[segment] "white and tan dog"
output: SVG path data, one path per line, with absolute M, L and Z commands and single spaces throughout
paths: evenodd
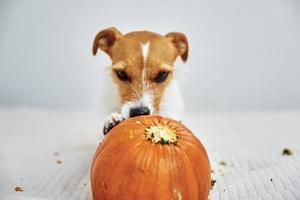
M 93 46 L 93 53 L 95 56 L 99 48 L 108 54 L 112 61 L 111 71 L 112 78 L 117 86 L 117 96 L 111 97 L 111 101 L 117 100 L 114 107 L 118 109 L 112 112 L 105 123 L 103 131 L 105 134 L 118 123 L 127 118 L 142 115 L 158 114 L 176 119 L 180 119 L 183 113 L 183 101 L 179 89 L 178 83 L 174 76 L 174 62 L 179 55 L 184 62 L 188 57 L 188 43 L 184 34 L 176 32 L 169 33 L 164 36 L 151 32 L 145 31 L 131 32 L 124 35 L 115 28 L 110 28 L 101 31 L 96 35 Z

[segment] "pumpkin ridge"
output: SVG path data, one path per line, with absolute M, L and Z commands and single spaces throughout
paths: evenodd
M 136 168 L 137 166 L 138 170 L 143 171 L 144 175 L 145 173 L 143 169 L 142 168 L 142 164 L 143 162 L 146 158 L 147 152 L 146 148 L 142 148 L 145 147 L 144 145 L 141 149 L 140 147 L 141 151 L 140 151 L 136 154 L 136 158 L 138 156 L 140 157 L 139 153 L 140 154 L 142 152 L 144 153 L 144 157 L 143 155 L 142 159 L 140 159 L 140 163 L 138 164 L 136 164 Z M 133 193 L 134 197 L 133 195 L 133 199 L 136 199 L 136 196 L 137 192 L 136 191 L 140 188 L 138 187 L 141 181 L 145 176 L 145 175 L 143 177 L 142 175 L 136 183 L 137 186 L 136 187 L 134 192 Z M 144 141 L 143 143 L 145 143 Z
M 109 133 L 106 137 L 105 135 L 105 137 L 101 144 L 101 150 L 103 150 L 102 149 L 110 147 L 110 145 L 116 146 L 118 147 L 121 145 L 116 145 L 116 143 L 121 144 L 127 139 L 126 137 L 122 137 L 121 135 L 119 136 L 118 133 L 110 132 Z M 130 125 L 124 126 L 126 127 L 119 125 L 118 124 L 119 128 L 126 129 L 132 128 L 130 129 L 132 130 L 138 130 L 138 128 L 136 128 L 133 124 L 131 128 Z M 109 138 L 112 138 L 110 137 L 115 138 L 111 141 L 109 141 Z M 100 152 L 98 157 L 100 156 L 101 158 L 101 155 L 100 155 L 102 151 L 101 151 Z M 117 135 L 118 135 L 118 136 L 114 136 Z M 112 148 L 115 149 L 117 148 Z
M 122 191 L 123 191 L 123 184 L 125 184 L 130 175 L 130 174 L 127 172 L 133 168 L 131 168 L 127 166 L 132 164 L 130 163 L 128 163 L 125 168 L 127 167 L 127 170 L 125 171 L 125 175 L 122 179 L 122 180 L 119 184 L 118 191 L 119 191 L 116 196 L 119 196 L 119 192 Z M 132 148 L 132 152 L 131 150 L 129 154 L 137 150 L 138 148 L 138 152 L 137 152 L 133 155 L 131 155 L 130 160 L 134 161 L 137 156 L 139 152 L 143 150 L 143 148 L 139 148 L 144 145 L 144 141 L 142 141 L 139 145 L 134 148 Z
M 201 178 L 199 177 L 199 171 L 194 167 L 196 167 L 194 163 L 196 163 L 195 162 L 199 164 L 199 166 L 203 166 L 200 164 L 202 163 L 200 158 L 196 157 L 196 159 L 191 159 L 188 155 L 187 157 L 187 153 L 186 149 L 182 149 L 185 148 L 189 149 L 188 148 L 184 146 L 178 148 L 181 148 L 181 152 L 185 155 L 185 158 L 187 158 L 187 162 L 189 162 L 192 168 L 193 172 L 193 174 L 197 175 L 197 178 Z M 199 182 L 197 182 L 198 194 L 198 195 L 203 196 L 201 195 L 202 189 L 201 185 L 199 183 Z M 189 145 L 193 143 L 184 143 L 190 146 L 190 148 L 195 149 L 193 148 L 199 149 L 199 146 L 196 146 L 194 143 L 193 146 L 191 146 Z M 210 191 L 210 185 L 208 182 L 208 187 L 207 191 Z M 209 171 L 208 173 L 210 174 L 210 165 L 208 164 L 209 169 L 207 170 Z M 208 178 L 205 173 L 204 176 Z M 201 142 L 200 145 L 202 146 Z M 194 154 L 193 154 L 193 155 L 197 156 Z M 203 175 L 201 174 L 200 174 L 201 176 Z M 200 156 L 202 156 L 201 154 Z M 204 177 L 200 177 L 202 178 Z M 210 178 L 209 179 L 210 181 Z
M 187 161 L 190 165 L 193 172 L 193 174 L 195 174 L 197 178 L 199 178 L 198 175 L 198 174 L 195 170 L 194 165 L 190 160 L 187 155 L 187 153 L 182 150 L 184 149 L 181 149 L 186 159 L 186 163 Z M 196 181 L 198 192 L 197 191 L 197 196 L 199 196 L 199 191 L 200 193 L 199 188 L 201 188 L 199 182 Z
M 121 143 L 120 141 L 123 139 L 121 137 L 117 137 L 117 139 L 115 139 L 112 141 L 108 139 L 112 137 L 115 138 L 114 135 L 115 134 L 117 133 L 112 132 L 112 135 L 110 132 L 110 134 L 105 136 L 100 144 L 98 145 L 100 149 L 100 151 L 97 156 L 97 158 L 100 157 L 102 156 L 100 156 L 103 151 L 102 150 L 109 147 L 111 145 L 116 145 L 114 144 L 118 142 Z
M 169 167 L 170 172 L 172 172 L 171 176 L 170 174 L 169 185 L 169 190 L 170 190 L 172 195 L 171 198 L 172 200 L 173 198 L 173 189 L 175 181 L 174 180 L 174 176 L 176 177 L 177 170 L 174 167 L 176 162 L 173 161 L 175 160 L 177 156 L 173 156 L 170 160 L 170 169 Z M 172 156 L 172 155 L 177 154 L 174 152 L 176 152 L 175 150 L 176 146 L 172 145 L 170 145 L 170 148 L 168 148 L 169 153 L 168 154 Z M 173 152 L 175 153 L 172 153 Z
M 181 138 L 181 140 L 185 141 L 185 144 L 189 145 L 191 147 L 195 147 L 200 150 L 204 152 L 207 160 L 209 161 L 209 158 L 207 153 L 204 147 L 201 142 L 197 139 L 197 137 L 194 138 L 193 139 L 192 141 L 189 136 L 189 138 L 187 137 L 184 138 Z M 197 142 L 197 143 L 194 141 L 195 139 L 196 138 Z
M 150 155 L 148 160 L 147 158 L 148 163 L 149 171 L 150 172 L 148 176 L 149 176 L 151 181 L 149 184 L 149 182 L 146 184 L 153 186 L 152 189 L 153 192 L 155 188 L 155 178 L 157 175 L 157 170 L 155 170 L 155 166 L 157 166 L 157 164 L 156 164 L 158 161 L 157 150 L 159 150 L 158 145 L 154 144 L 149 141 L 146 142 L 152 147 L 148 149 Z
M 121 157 L 120 160 L 117 160 L 116 158 L 115 162 L 109 164 L 114 167 L 110 168 L 112 169 L 107 171 L 110 173 L 105 174 L 104 178 L 105 177 L 110 177 L 105 181 L 109 183 L 110 183 L 112 178 L 114 177 L 115 171 L 117 169 L 121 170 L 120 169 L 122 168 L 115 167 L 121 164 L 125 160 L 129 157 L 130 157 L 130 153 L 133 151 L 134 151 L 137 146 L 141 146 L 142 145 L 141 143 L 143 142 L 139 143 L 138 143 L 134 145 L 135 147 L 130 150 L 132 151 L 129 151 L 126 155 Z M 103 163 L 98 166 L 99 167 L 101 168 L 107 164 L 106 162 L 101 162 Z M 112 144 L 113 145 L 118 147 L 122 145 Z M 127 138 L 122 138 L 123 140 Z M 113 140 L 112 143 L 114 143 Z M 101 156 L 97 157 L 100 158 L 100 157 Z
M 173 181 L 174 179 L 174 177 L 179 177 L 178 172 L 178 163 L 182 162 L 181 161 L 179 158 L 177 150 L 179 148 L 176 146 L 172 146 L 172 150 L 174 154 L 175 154 L 177 155 L 173 157 L 172 161 L 171 165 L 172 163 L 173 172 L 171 177 L 173 178 L 169 179 L 172 181 L 171 184 L 172 187 L 170 188 L 172 192 L 173 198 L 174 194 L 174 187 L 176 191 L 177 189 L 178 191 L 178 186 L 174 184 L 175 182 L 176 184 L 177 180 Z M 182 198 L 182 193 L 181 196 Z M 182 189 L 181 187 L 180 189 Z
M 164 148 L 162 149 L 164 150 L 163 153 L 163 157 L 165 161 L 166 168 L 168 171 L 167 178 L 168 176 L 168 183 L 170 183 L 170 178 L 172 175 L 171 171 L 172 172 L 170 169 L 169 159 L 171 159 L 171 157 L 167 155 L 170 155 L 168 154 L 169 150 L 173 145 L 169 145 Z M 171 199 L 170 197 L 170 193 L 165 193 L 168 195 L 167 198 L 167 199 Z M 166 184 L 166 186 L 169 186 L 169 184 Z M 169 190 L 169 187 L 168 188 Z
M 184 152 L 181 146 L 179 146 L 180 151 L 179 151 L 182 155 L 183 156 L 183 160 L 182 162 L 186 164 L 184 166 L 186 174 L 190 174 L 187 171 L 187 167 L 189 167 L 192 171 L 194 175 L 196 175 L 195 171 L 192 164 L 191 163 L 188 156 L 187 155 L 185 151 Z M 197 179 L 199 177 L 195 178 L 195 176 L 190 176 L 192 177 L 190 178 L 194 178 L 194 182 L 196 183 L 197 187 L 197 198 L 195 199 L 199 199 L 199 190 L 198 192 L 199 185 Z M 189 192 L 186 194 L 190 195 L 193 193 Z M 191 199 L 190 196 L 187 196 L 187 199 Z M 190 190 L 190 184 L 187 185 L 189 185 L 188 190 Z M 190 183 L 191 180 L 187 182 L 188 183 Z
M 175 149 L 175 151 L 177 155 L 175 158 L 176 158 L 175 166 L 178 165 L 178 164 L 182 167 L 181 168 L 177 168 L 179 167 L 177 166 L 176 170 L 177 176 L 176 177 L 180 180 L 176 180 L 175 182 L 180 183 L 179 186 L 179 188 L 173 188 L 173 192 L 174 192 L 179 189 L 183 190 L 184 191 L 189 190 L 189 186 L 182 182 L 186 182 L 186 167 L 184 163 L 183 165 L 182 153 L 180 147 L 179 147 Z M 184 194 L 180 193 L 181 198 L 185 199 L 189 199 L 188 193 L 187 195 L 186 192 Z M 184 180 L 180 177 L 183 176 L 184 176 Z M 182 173 L 183 172 L 185 173 Z M 181 188 L 182 187 L 184 188 Z
M 167 164 L 166 160 L 166 156 L 165 149 L 169 147 L 169 145 L 167 146 L 162 144 L 158 144 L 159 154 L 156 155 L 160 155 L 158 161 L 159 159 L 159 169 L 156 171 L 158 171 L 157 178 L 154 180 L 158 180 L 156 182 L 162 179 L 164 179 L 169 176 L 163 173 L 163 168 L 160 166 L 164 165 L 162 166 L 167 169 L 166 162 Z M 167 194 L 160 193 L 160 199 L 168 199 L 163 196 Z M 159 184 L 153 184 L 157 186 L 158 186 L 159 190 L 161 187 L 165 187 L 165 184 L 164 184 L 160 186 Z M 162 177 L 162 176 L 166 176 L 167 177 Z M 157 195 L 157 192 L 156 193 Z
M 147 142 L 146 142 L 149 147 L 148 148 L 144 148 L 145 151 L 145 155 L 142 163 L 140 167 L 143 168 L 142 170 L 146 169 L 145 176 L 142 177 L 138 185 L 137 186 L 136 190 L 144 190 L 144 188 L 140 188 L 141 183 L 143 183 L 144 179 L 148 177 L 150 175 L 151 177 L 151 167 L 148 166 L 151 164 L 151 159 L 149 159 L 153 157 L 152 153 L 153 155 L 153 150 L 155 147 L 155 145 L 150 144 Z M 136 199 L 136 195 L 135 194 L 134 199 Z M 151 185 L 150 183 L 149 185 Z
M 154 180 L 153 185 L 151 192 L 151 199 L 155 199 L 154 196 L 155 198 L 154 194 L 155 196 L 155 186 L 158 179 L 159 181 L 158 177 L 159 178 L 158 176 L 159 170 L 155 170 Z M 160 155 L 158 153 L 160 149 L 159 150 L 159 145 L 162 145 L 160 144 L 156 145 L 155 143 L 154 154 L 155 155 Z M 155 156 L 154 155 L 155 160 L 155 162 L 154 166 L 158 166 L 159 158 L 158 158 Z
M 133 148 L 126 154 L 129 156 L 123 156 L 121 160 L 120 159 L 118 163 L 121 167 L 123 163 L 125 160 L 125 162 L 132 157 L 131 153 L 135 151 L 139 146 L 143 146 L 142 145 L 140 142 L 139 145 L 137 145 Z M 119 194 L 120 190 L 121 192 L 120 188 L 123 181 L 127 178 L 128 178 L 128 177 L 127 173 L 126 175 L 122 177 L 122 182 L 121 180 L 118 184 L 118 189 L 116 194 L 113 195 L 117 197 L 119 196 Z M 116 174 L 116 168 L 118 167 L 114 167 L 114 170 L 113 168 L 111 175 L 112 173 L 111 177 L 108 182 L 110 182 L 112 178 L 118 177 L 117 175 L 122 173 L 119 172 L 123 170 L 121 169 L 120 169 L 118 174 Z M 124 172 L 126 172 L 125 170 Z
M 120 145 L 116 145 L 121 143 L 123 143 L 121 142 L 125 139 L 121 137 L 120 138 L 119 137 L 117 141 L 115 138 L 112 142 L 111 140 L 107 145 L 106 143 L 106 148 L 111 147 L 112 150 L 110 152 L 111 154 L 115 152 L 116 151 L 120 150 L 123 147 Z M 97 162 L 97 160 L 101 158 L 102 160 L 103 158 L 103 154 L 106 152 L 100 151 L 97 157 L 95 162 Z M 102 164 L 98 165 L 98 167 L 102 167 L 102 165 L 106 164 L 105 163 L 101 163 L 103 164 L 101 165 Z M 114 164 L 118 162 L 117 159 Z M 114 147 L 116 146 L 116 148 L 112 148 Z M 116 142 L 119 141 L 118 143 Z M 111 165 L 114 166 L 116 165 Z M 136 145 L 138 145 L 137 143 Z M 113 164 L 112 162 L 111 164 Z

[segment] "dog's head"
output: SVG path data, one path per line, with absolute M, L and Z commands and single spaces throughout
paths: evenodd
M 93 46 L 93 54 L 96 55 L 98 48 L 99 48 L 108 54 L 112 61 L 112 76 L 117 85 L 122 104 L 122 113 L 129 117 L 157 113 L 159 112 L 160 104 L 165 89 L 168 85 L 173 76 L 173 66 L 177 57 L 180 56 L 183 61 L 186 61 L 188 57 L 188 43 L 184 34 L 176 32 L 169 33 L 164 36 L 154 33 L 145 31 L 137 32 L 132 32 L 124 35 L 115 28 L 110 28 L 101 31 L 96 35 Z

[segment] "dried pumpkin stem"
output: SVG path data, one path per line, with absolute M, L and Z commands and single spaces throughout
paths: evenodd
M 168 144 L 177 142 L 177 137 L 175 129 L 172 128 L 167 125 L 159 124 L 161 125 L 154 125 L 146 128 L 145 131 L 146 138 L 150 140 L 154 143 Z

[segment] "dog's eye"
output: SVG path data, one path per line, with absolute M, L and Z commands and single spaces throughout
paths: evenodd
M 169 72 L 164 71 L 160 71 L 157 76 L 156 76 L 154 80 L 156 83 L 160 83 L 164 81 L 165 81 L 168 76 Z
M 130 78 L 124 70 L 116 70 L 116 73 L 118 77 L 120 80 L 129 82 L 132 80 Z

